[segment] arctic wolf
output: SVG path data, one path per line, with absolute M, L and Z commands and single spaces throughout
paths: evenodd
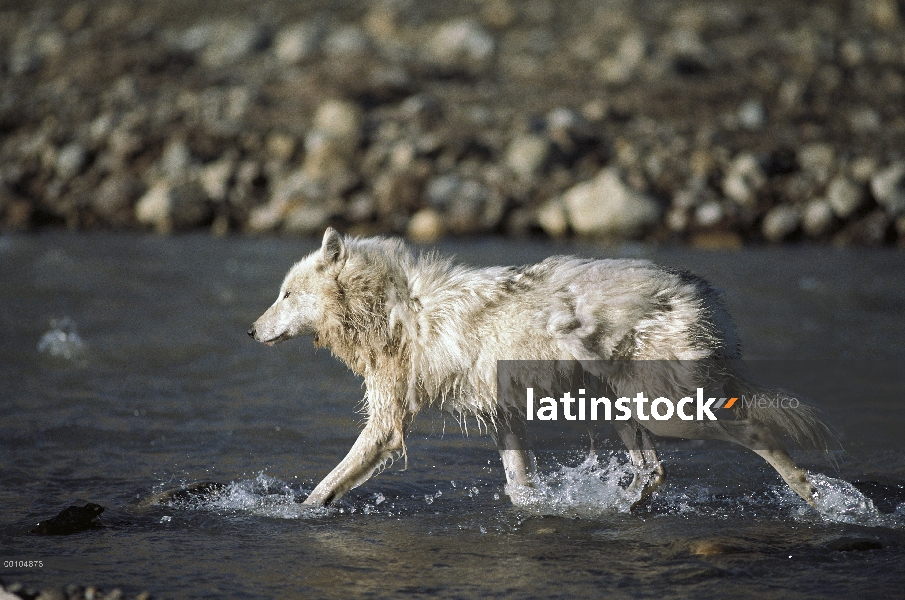
M 391 458 L 405 452 L 405 434 L 421 409 L 434 404 L 455 414 L 473 415 L 486 424 L 500 452 L 508 486 L 532 486 L 535 461 L 526 438 L 522 412 L 497 401 L 497 361 L 506 359 L 646 362 L 653 360 L 701 361 L 738 359 L 739 351 L 735 331 L 718 292 L 699 277 L 639 260 L 592 260 L 555 256 L 533 266 L 477 268 L 458 266 L 432 255 L 414 256 L 400 240 L 377 238 L 344 238 L 330 227 L 324 234 L 321 248 L 291 267 L 272 306 L 253 324 L 247 334 L 269 346 L 302 335 L 312 335 L 315 346 L 325 346 L 365 380 L 366 425 L 344 459 L 319 483 L 304 503 L 324 506 L 367 480 Z M 662 483 L 665 475 L 649 434 L 697 439 L 731 440 L 756 452 L 772 465 L 791 488 L 812 505 L 814 489 L 804 471 L 794 464 L 781 441 L 785 436 L 820 447 L 829 431 L 806 406 L 792 412 L 749 405 L 737 407 L 733 421 L 631 420 L 612 423 L 629 450 L 636 475 L 630 486 L 640 502 Z M 765 393 L 737 372 L 728 372 L 721 388 L 731 396 Z M 662 381 L 649 382 L 654 389 L 671 389 L 670 374 L 662 374 Z

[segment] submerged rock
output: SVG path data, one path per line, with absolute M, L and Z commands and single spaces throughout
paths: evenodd
M 43 535 L 67 535 L 102 527 L 98 520 L 99 515 L 105 511 L 104 507 L 93 503 L 88 503 L 82 507 L 74 506 L 68 507 L 52 518 L 38 523 L 30 532 Z

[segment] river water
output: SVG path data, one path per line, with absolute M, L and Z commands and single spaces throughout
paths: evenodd
M 832 461 L 801 455 L 821 493 L 821 510 L 809 508 L 755 454 L 721 443 L 666 440 L 659 444 L 669 477 L 650 502 L 628 513 L 619 496 L 628 473 L 625 452 L 615 441 L 573 453 L 539 453 L 543 480 L 534 496 L 515 507 L 504 492 L 500 460 L 488 437 L 438 414 L 421 414 L 408 443 L 408 465 L 398 462 L 328 509 L 307 510 L 298 503 L 346 452 L 360 428 L 361 381 L 305 338 L 267 349 L 244 335 L 250 324 L 273 301 L 287 267 L 317 244 L 307 240 L 48 233 L 34 236 L 0 235 L 0 559 L 42 560 L 43 568 L 3 568 L 0 580 L 41 588 L 74 583 L 149 592 L 160 598 L 382 597 L 764 597 L 902 597 L 905 586 L 905 419 L 902 408 L 905 325 L 905 252 L 819 248 L 755 249 L 721 252 L 483 240 L 442 243 L 439 249 L 471 264 L 526 264 L 556 253 L 643 257 L 695 271 L 723 289 L 742 336 L 747 357 L 784 364 L 815 397 L 847 450 Z M 88 501 L 105 506 L 100 528 L 63 537 L 28 534 L 36 522 Z M 146 502 L 157 493 L 201 481 L 225 483 L 219 492 L 160 505 Z

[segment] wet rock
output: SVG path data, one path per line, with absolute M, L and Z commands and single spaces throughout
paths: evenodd
M 593 180 L 576 185 L 564 193 L 563 199 L 568 211 L 569 222 L 573 230 L 581 235 L 626 237 L 636 235 L 654 224 L 660 215 L 660 206 L 649 197 L 634 190 L 624 183 L 616 167 L 608 167 L 601 170 Z
M 138 180 L 128 175 L 114 173 L 104 180 L 96 193 L 91 197 L 90 205 L 95 215 L 100 218 L 103 222 L 115 227 L 124 227 L 132 224 L 134 215 L 133 210 L 135 203 L 146 191 L 145 186 Z
M 828 201 L 821 199 L 816 199 L 806 204 L 802 217 L 802 230 L 809 236 L 815 238 L 819 238 L 828 232 L 832 225 L 833 221 L 833 209 Z
M 827 187 L 826 199 L 834 214 L 841 219 L 846 219 L 861 207 L 865 199 L 865 195 L 863 189 L 844 176 L 841 175 L 834 178 Z
M 71 143 L 61 148 L 57 155 L 55 163 L 55 170 L 57 174 L 62 180 L 66 181 L 75 177 L 81 173 L 86 164 L 88 157 L 86 150 L 81 144 L 75 143 Z
M 184 230 L 204 224 L 209 221 L 212 213 L 204 192 L 200 185 L 191 182 L 174 184 L 164 180 L 157 183 L 138 201 L 135 211 L 136 218 L 140 223 L 152 226 L 157 233 L 169 233 L 176 230 Z
M 445 229 L 442 216 L 434 209 L 430 208 L 424 208 L 415 213 L 409 221 L 406 232 L 407 237 L 413 241 L 420 243 L 431 243 L 436 241 L 444 235 Z
M 780 242 L 789 236 L 797 229 L 800 222 L 800 216 L 798 211 L 794 207 L 786 205 L 781 205 L 773 208 L 766 214 L 763 221 L 761 231 L 765 238 L 769 241 L 775 243 Z
M 737 545 L 718 540 L 703 539 L 690 542 L 688 549 L 691 554 L 699 556 L 708 556 L 719 555 L 743 552 L 744 550 Z
M 169 489 L 152 495 L 136 502 L 136 506 L 143 508 L 162 505 L 177 506 L 189 506 L 196 505 L 199 501 L 203 501 L 219 495 L 229 487 L 227 484 L 211 481 L 202 481 L 189 484 L 182 487 Z
M 897 216 L 905 213 L 905 162 L 897 162 L 876 173 L 870 180 L 870 188 L 874 198 L 890 215 Z
M 550 151 L 550 144 L 544 137 L 528 134 L 524 134 L 515 138 L 510 144 L 505 155 L 505 164 L 522 179 L 529 180 L 542 169 L 548 158 Z
M 470 70 L 486 68 L 493 56 L 496 45 L 493 36 L 474 20 L 468 19 L 461 19 L 448 22 L 440 26 L 427 45 L 428 52 L 435 62 L 444 67 Z
M 40 522 L 29 532 L 44 535 L 68 535 L 91 529 L 102 527 L 98 520 L 99 515 L 105 510 L 102 506 L 92 503 L 88 503 L 81 507 L 70 506 L 51 519 Z
M 318 50 L 323 35 L 320 27 L 313 23 L 302 22 L 283 28 L 276 35 L 273 46 L 273 52 L 280 61 L 287 64 L 294 64 L 302 62 L 314 56 Z
M 825 545 L 832 550 L 844 552 L 876 550 L 883 548 L 883 544 L 879 541 L 871 538 L 853 537 L 841 537 L 830 541 Z

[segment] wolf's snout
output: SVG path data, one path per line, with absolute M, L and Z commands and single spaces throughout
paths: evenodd
M 255 326 L 253 325 L 248 329 L 247 333 L 250 337 L 255 338 L 256 333 Z

